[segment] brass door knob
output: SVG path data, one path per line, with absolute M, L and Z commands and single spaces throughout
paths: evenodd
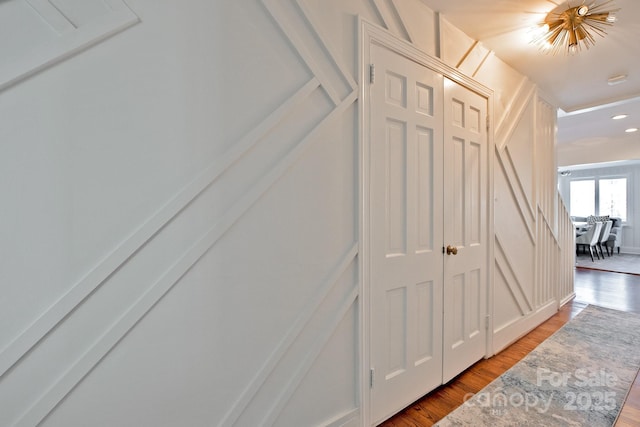
M 457 247 L 449 245 L 446 247 L 446 251 L 447 255 L 455 255 L 459 252 L 458 251 Z

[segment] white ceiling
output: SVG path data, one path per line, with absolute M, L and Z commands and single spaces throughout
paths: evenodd
M 595 46 L 572 55 L 563 52 L 554 54 L 541 50 L 531 42 L 531 28 L 543 20 L 547 13 L 561 5 L 593 4 L 594 0 L 475 0 L 421 0 L 431 9 L 439 13 L 448 21 L 495 52 L 497 56 L 536 83 L 550 99 L 562 109 L 558 122 L 558 143 L 573 143 L 585 140 L 592 142 L 614 140 L 625 138 L 637 138 L 640 133 L 626 134 L 624 130 L 630 127 L 640 128 L 640 0 L 614 0 L 607 8 L 619 8 L 616 23 L 607 29 L 607 34 L 604 38 L 597 36 Z M 608 77 L 621 74 L 628 75 L 626 82 L 611 86 L 607 82 Z M 630 116 L 625 120 L 613 121 L 611 116 L 624 112 Z M 606 0 L 595 0 L 598 5 Z

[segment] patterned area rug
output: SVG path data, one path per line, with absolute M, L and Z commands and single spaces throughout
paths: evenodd
M 470 395 L 464 404 L 439 422 L 436 426 L 588 426 L 592 427 L 613 425 L 640 366 L 640 315 L 592 306 L 587 306 L 584 310 L 510 369 L 475 395 Z
M 599 270 L 633 274 L 640 275 L 640 255 L 628 254 L 615 254 L 610 257 L 605 254 L 605 259 L 599 259 L 595 258 L 592 262 L 589 254 L 580 253 L 576 258 L 576 267 Z

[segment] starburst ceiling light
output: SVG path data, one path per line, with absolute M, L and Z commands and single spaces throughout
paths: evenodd
M 559 7 L 548 13 L 541 25 L 545 27 L 537 42 L 547 48 L 551 49 L 554 53 L 563 51 L 574 53 L 582 49 L 582 47 L 588 48 L 595 44 L 595 35 L 606 36 L 606 28 L 614 23 L 616 19 L 615 14 L 619 9 L 606 9 L 613 4 L 613 0 L 598 4 L 594 1 L 588 4 L 584 0 L 581 5 L 573 6 L 569 0 L 564 7 Z

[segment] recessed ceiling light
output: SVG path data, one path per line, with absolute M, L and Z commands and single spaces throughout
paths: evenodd
M 630 133 L 637 132 L 638 130 L 638 128 L 630 128 L 625 130 L 626 133 Z
M 625 74 L 622 74 L 618 75 L 612 76 L 607 79 L 608 85 L 610 85 L 610 86 L 622 83 L 626 81 L 628 76 Z
M 618 120 L 623 119 L 628 117 L 628 115 L 626 114 L 618 114 L 620 115 L 616 115 L 611 118 L 614 120 Z

